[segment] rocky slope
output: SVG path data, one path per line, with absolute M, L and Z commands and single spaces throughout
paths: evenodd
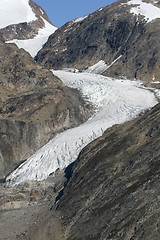
M 33 61 L 30 55 L 23 50 L 17 48 L 16 44 L 6 44 L 1 40 L 0 55 L 0 136 L 0 178 L 4 177 L 16 166 L 22 161 L 29 157 L 37 150 L 50 140 L 56 133 L 77 125 L 86 120 L 90 114 L 90 107 L 85 108 L 86 104 L 78 91 L 63 86 L 62 82 L 49 71 L 44 69 Z
M 34 182 L 21 185 L 15 188 L 7 188 L 3 185 L 0 184 L 0 214 L 1 218 L 0 225 L 0 239 L 2 240 L 6 239 L 11 240 L 27 240 L 31 239 L 38 240 L 64 240 L 63 231 L 57 216 L 55 212 L 51 211 L 51 196 L 56 195 L 58 190 L 63 186 L 63 177 L 64 173 L 57 171 L 55 175 L 50 176 L 45 182 L 38 183 Z
M 79 19 L 77 19 L 67 23 L 53 34 L 43 48 L 36 57 L 36 61 L 44 65 L 49 68 L 60 69 L 58 68 L 73 67 L 82 69 L 95 64 L 101 60 L 104 60 L 107 66 L 111 66 L 103 74 L 110 76 L 125 76 L 130 79 L 135 78 L 145 81 L 159 81 L 160 77 L 159 73 L 160 45 L 158 40 L 160 35 L 160 1 L 140 1 L 142 0 L 131 1 L 122 0 L 100 9 L 92 14 Z
M 159 239 L 160 235 L 159 221 L 160 217 L 159 206 L 160 201 L 159 196 L 159 178 L 160 152 L 159 148 L 160 142 L 160 103 L 148 112 L 134 121 L 115 126 L 105 132 L 103 136 L 93 142 L 82 151 L 77 161 L 66 169 L 66 173 L 67 181 L 64 188 L 57 198 L 57 209 L 60 214 L 60 218 L 65 230 L 66 235 L 66 239 L 82 240 L 89 239 L 113 239 L 117 240 L 140 239 L 142 240 Z

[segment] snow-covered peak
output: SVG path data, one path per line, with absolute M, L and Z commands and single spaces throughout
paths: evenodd
M 30 53 L 31 56 L 34 57 L 47 41 L 49 36 L 54 33 L 58 28 L 51 24 L 46 14 L 40 6 L 36 5 L 33 1 L 27 0 L 0 0 L 0 28 L 4 37 L 7 43 L 15 43 L 18 47 L 23 49 Z M 29 27 L 24 29 L 22 23 L 19 27 L 14 27 L 14 26 L 24 22 L 27 22 Z M 9 37 L 5 35 L 6 33 L 3 28 L 4 28 L 10 25 L 15 25 L 8 29 L 7 33 L 9 33 Z
M 132 13 L 135 15 L 140 15 L 144 16 L 144 17 L 147 22 L 150 22 L 158 18 L 160 18 L 160 8 L 159 8 L 156 6 L 153 5 L 155 4 L 143 2 L 142 0 L 131 0 L 126 3 L 123 3 L 123 5 L 133 5 L 133 6 L 130 11 Z M 155 1 L 151 1 L 154 3 L 155 3 Z
M 37 19 L 29 4 L 29 0 L 0 0 L 0 29 L 1 29 L 13 24 L 16 24 L 24 22 L 30 22 Z

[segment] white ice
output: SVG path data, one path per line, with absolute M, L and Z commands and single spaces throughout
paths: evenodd
M 125 4 L 130 5 L 136 5 L 132 7 L 130 11 L 132 11 L 130 12 L 136 15 L 140 15 L 139 14 L 145 17 L 145 20 L 148 22 L 150 22 L 158 18 L 160 18 L 160 8 L 157 7 L 150 3 L 143 2 L 142 0 L 131 0 L 126 3 L 122 3 L 125 5 Z
M 35 57 L 38 52 L 43 46 L 47 41 L 49 36 L 54 33 L 57 29 L 58 28 L 52 25 L 47 21 L 43 18 L 42 18 L 45 24 L 45 27 L 40 29 L 38 33 L 33 39 L 21 40 L 16 39 L 9 41 L 5 42 L 8 43 L 14 43 L 20 48 L 22 48 L 28 52 L 29 52 L 32 57 Z
M 104 62 L 106 61 L 101 60 L 97 63 L 92 66 L 88 67 L 87 70 L 83 71 L 85 72 L 97 74 L 101 74 L 102 73 L 106 70 L 108 69 L 122 57 L 122 55 L 121 55 L 114 60 L 113 61 L 111 64 L 108 65 Z
M 37 19 L 29 4 L 29 0 L 0 0 L 0 28 L 4 28 L 8 26 L 8 25 L 21 23 L 24 22 L 30 22 Z
M 108 67 L 104 61 L 102 60 L 99 61 L 99 62 L 92 66 L 88 67 L 88 70 L 87 68 L 86 72 L 91 73 L 99 74 L 103 73 L 107 68 L 108 70 Z
M 7 179 L 13 185 L 19 184 L 21 182 L 29 180 L 37 180 L 39 181 L 45 179 L 58 168 L 62 169 L 64 168 L 77 159 L 78 155 L 83 148 L 92 141 L 103 134 L 106 129 L 116 124 L 119 124 L 132 119 L 137 116 L 141 112 L 152 107 L 157 103 L 157 101 L 152 92 L 144 88 L 140 82 L 125 80 L 119 80 L 106 77 L 100 75 L 85 73 L 75 73 L 63 70 L 61 71 L 54 71 L 52 72 L 63 81 L 65 85 L 75 88 L 80 89 L 85 97 L 94 105 L 96 110 L 94 115 L 86 122 L 78 127 L 65 131 L 59 134 L 54 138 L 50 142 L 40 149 L 24 163 L 15 170 Z

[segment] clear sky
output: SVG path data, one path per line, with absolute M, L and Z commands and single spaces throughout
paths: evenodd
M 67 22 L 76 18 L 81 17 L 88 14 L 93 12 L 97 10 L 101 7 L 108 5 L 116 1 L 116 0 L 69 0 L 33 0 L 38 4 L 45 10 L 49 17 L 51 21 L 55 26 L 59 27 L 63 25 Z

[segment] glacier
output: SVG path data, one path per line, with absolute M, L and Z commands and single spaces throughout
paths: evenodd
M 79 89 L 86 100 L 91 102 L 95 109 L 94 115 L 86 122 L 81 125 L 58 134 L 44 146 L 28 159 L 7 177 L 7 182 L 11 185 L 16 185 L 24 181 L 33 180 L 40 181 L 45 179 L 52 173 L 59 169 L 63 169 L 76 160 L 81 150 L 88 144 L 103 134 L 106 129 L 116 124 L 121 124 L 134 118 L 144 111 L 156 105 L 158 101 L 154 94 L 153 89 L 151 91 L 143 86 L 143 84 L 139 81 L 132 81 L 125 79 L 115 79 L 96 74 L 83 72 L 73 71 L 65 69 L 67 70 L 63 70 L 51 71 L 62 80 L 64 84 L 70 87 Z M 159 92 L 156 92 L 158 97 Z

